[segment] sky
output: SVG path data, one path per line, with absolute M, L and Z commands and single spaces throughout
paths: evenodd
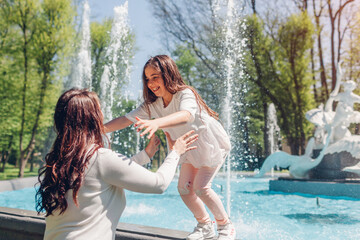
M 136 42 L 135 46 L 137 49 L 133 62 L 132 71 L 128 88 L 129 96 L 132 99 L 137 99 L 139 95 L 139 91 L 142 89 L 141 80 L 142 68 L 148 59 L 152 56 L 160 54 L 167 54 L 165 47 L 161 44 L 161 40 L 159 34 L 159 27 L 158 23 L 152 14 L 152 8 L 148 0 L 130 0 L 128 1 L 129 13 L 128 11 L 130 27 L 135 34 Z M 125 4 L 125 0 L 88 0 L 91 11 L 91 21 L 96 21 L 101 22 L 104 18 L 111 17 L 114 15 L 113 11 L 114 7 Z

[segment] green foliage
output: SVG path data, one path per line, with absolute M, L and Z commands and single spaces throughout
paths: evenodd
M 0 157 L 9 156 L 9 161 L 14 164 L 22 158 L 23 168 L 32 152 L 44 156 L 49 150 L 53 141 L 55 134 L 52 128 L 53 122 L 53 113 L 56 102 L 63 89 L 63 82 L 69 74 L 71 64 L 69 62 L 76 48 L 76 34 L 74 22 L 76 13 L 71 0 L 5 0 L 0 2 L 0 102 Z M 101 23 L 91 23 L 93 74 L 92 84 L 96 93 L 100 92 L 100 81 L 104 66 L 109 60 L 104 56 L 110 43 L 110 32 L 112 25 L 112 19 L 108 19 Z M 115 90 L 113 109 L 114 116 L 122 115 L 134 108 L 136 102 L 125 100 L 123 96 L 123 89 L 127 80 L 125 76 L 126 64 L 130 64 L 134 54 L 135 35 L 130 32 L 122 41 L 123 48 L 117 53 L 118 75 L 114 77 L 119 80 Z M 132 127 L 115 134 L 114 141 L 114 149 L 129 155 L 135 154 L 136 134 Z M 122 58 L 130 58 L 130 63 L 124 63 Z
M 122 130 L 113 132 L 111 135 L 111 141 L 112 139 L 111 147 L 113 150 L 130 157 L 136 153 L 137 147 L 137 141 L 139 141 L 140 149 L 143 149 L 144 145 L 143 141 L 138 139 L 135 128 L 132 126 Z M 120 99 L 117 107 L 113 107 L 113 113 L 114 118 L 122 116 L 131 111 L 135 109 L 136 103 L 135 101 L 123 99 Z
M 106 50 L 110 42 L 110 33 L 112 25 L 112 19 L 105 19 L 102 23 L 96 22 L 92 22 L 90 26 L 91 36 L 91 55 L 93 64 L 92 67 L 92 87 L 95 92 L 100 92 L 100 82 L 101 76 L 104 70 L 105 60 L 106 62 L 105 56 Z
M 268 103 L 273 102 L 278 110 L 278 117 L 281 129 L 283 134 L 287 139 L 291 146 L 293 154 L 300 154 L 304 147 L 305 141 L 310 132 L 310 125 L 304 116 L 306 111 L 313 107 L 314 103 L 310 88 L 313 83 L 308 69 L 309 63 L 309 50 L 312 45 L 313 26 L 309 18 L 305 13 L 300 13 L 289 17 L 286 21 L 282 23 L 276 34 L 278 35 L 272 38 L 264 34 L 264 28 L 260 20 L 254 15 L 247 18 L 248 39 L 246 48 L 248 52 L 245 59 L 248 77 L 252 84 L 255 95 L 263 96 L 257 101 L 260 107 L 262 102 Z
M 70 51 L 69 44 L 73 36 L 73 20 L 74 12 L 70 1 L 57 0 L 53 1 L 26 0 L 12 1 L 8 0 L 1 3 L 3 8 L 1 12 L 0 31 L 2 37 L 0 51 L 1 90 L 2 105 L 0 109 L 1 117 L 1 149 L 9 148 L 9 139 L 12 139 L 13 143 L 22 161 L 21 168 L 26 163 L 28 154 L 41 147 L 46 138 L 44 134 L 52 124 L 52 115 L 57 98 L 60 94 L 64 69 L 64 60 Z M 22 175 L 22 168 L 19 175 Z
M 178 45 L 176 49 L 172 52 L 172 54 L 181 74 L 184 79 L 187 83 L 187 84 L 192 85 L 191 80 L 195 78 L 195 74 L 194 70 L 196 63 L 197 65 L 198 60 L 194 55 L 189 48 L 181 45 Z

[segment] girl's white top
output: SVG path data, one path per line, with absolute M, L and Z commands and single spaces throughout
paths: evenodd
M 174 94 L 171 101 L 165 108 L 161 96 L 156 101 L 149 105 L 150 112 L 150 116 L 146 109 L 145 103 L 141 104 L 138 108 L 125 115 L 131 122 L 137 122 L 136 117 L 143 119 L 161 118 L 176 112 L 185 110 L 191 114 L 191 120 L 187 123 L 169 128 L 165 128 L 162 130 L 168 132 L 173 140 L 174 140 L 191 130 L 195 130 L 195 133 L 199 134 L 198 141 L 192 144 L 198 148 L 182 155 L 179 163 L 190 163 L 197 168 L 205 166 L 210 167 L 215 167 L 223 163 L 231 148 L 230 140 L 225 130 L 219 122 L 208 114 L 205 109 L 201 109 L 201 113 L 194 94 L 189 88 Z
M 165 191 L 173 178 L 179 161 L 179 156 L 174 150 L 169 154 L 156 173 L 149 171 L 140 165 L 151 161 L 144 150 L 131 158 L 116 153 L 108 149 L 100 148 L 93 156 L 90 160 L 85 173 L 84 181 L 78 192 L 78 208 L 74 203 L 71 189 L 66 194 L 68 206 L 65 212 L 60 215 L 58 211 L 45 218 L 46 222 L 46 226 L 44 240 L 100 240 L 108 240 L 115 239 L 115 234 L 118 223 L 126 204 L 124 189 L 137 192 L 146 193 L 161 193 Z

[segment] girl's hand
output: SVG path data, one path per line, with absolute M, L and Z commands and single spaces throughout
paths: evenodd
M 191 135 L 195 132 L 194 131 L 193 129 L 192 131 L 190 131 L 178 138 L 176 141 L 172 140 L 168 132 L 165 132 L 169 146 L 169 147 L 171 150 L 175 150 L 179 155 L 181 155 L 190 150 L 196 149 L 198 147 L 196 146 L 190 147 L 191 144 L 198 140 L 198 134 Z
M 160 139 L 155 135 L 153 135 L 150 139 L 149 143 L 148 144 L 145 148 L 145 150 L 147 154 L 150 157 L 148 158 L 152 158 L 159 149 Z
M 157 123 L 156 119 L 152 120 L 143 120 L 137 117 L 136 118 L 137 122 L 134 125 L 137 129 L 138 132 L 145 128 L 145 129 L 140 135 L 142 138 L 145 134 L 149 133 L 147 137 L 149 139 L 152 137 L 155 132 L 159 129 L 159 125 Z

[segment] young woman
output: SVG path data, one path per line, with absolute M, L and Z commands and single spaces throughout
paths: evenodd
M 175 141 L 168 138 L 169 145 L 172 150 L 156 173 L 151 172 L 139 165 L 149 162 L 149 157 L 153 156 L 157 150 L 157 144 L 155 138 L 151 139 L 149 144 L 144 151 L 133 157 L 129 158 L 105 148 L 103 140 L 105 135 L 103 123 L 103 115 L 100 109 L 99 101 L 95 93 L 84 90 L 71 89 L 63 94 L 58 100 L 55 111 L 54 118 L 57 136 L 52 148 L 45 158 L 46 164 L 40 171 L 39 177 L 40 187 L 36 195 L 38 212 L 45 210 L 46 214 L 46 227 L 44 239 L 54 240 L 59 239 L 97 239 L 115 239 L 116 226 L 125 207 L 125 198 L 124 189 L 145 193 L 162 193 L 169 185 L 174 175 L 180 156 L 187 151 L 197 148 L 189 146 L 197 139 L 197 135 L 190 136 L 193 132 L 188 132 Z
M 178 190 L 184 202 L 194 215 L 198 223 L 193 232 L 189 235 L 187 239 L 201 239 L 212 238 L 216 235 L 213 224 L 205 208 L 205 204 L 213 214 L 217 223 L 218 239 L 235 239 L 235 229 L 229 218 L 219 197 L 211 188 L 212 180 L 219 170 L 230 150 L 230 140 L 221 124 L 217 120 L 219 115 L 209 108 L 196 91 L 191 87 L 185 84 L 174 61 L 168 55 L 159 55 L 149 59 L 143 68 L 143 93 L 144 103 L 134 110 L 126 115 L 113 120 L 105 125 L 108 132 L 124 128 L 135 122 L 138 131 L 143 130 L 141 136 L 148 134 L 149 139 L 159 129 L 166 131 L 173 138 L 177 138 L 189 130 L 193 130 L 200 136 L 196 144 L 197 149 L 183 155 L 180 161 L 181 167 L 178 185 Z

